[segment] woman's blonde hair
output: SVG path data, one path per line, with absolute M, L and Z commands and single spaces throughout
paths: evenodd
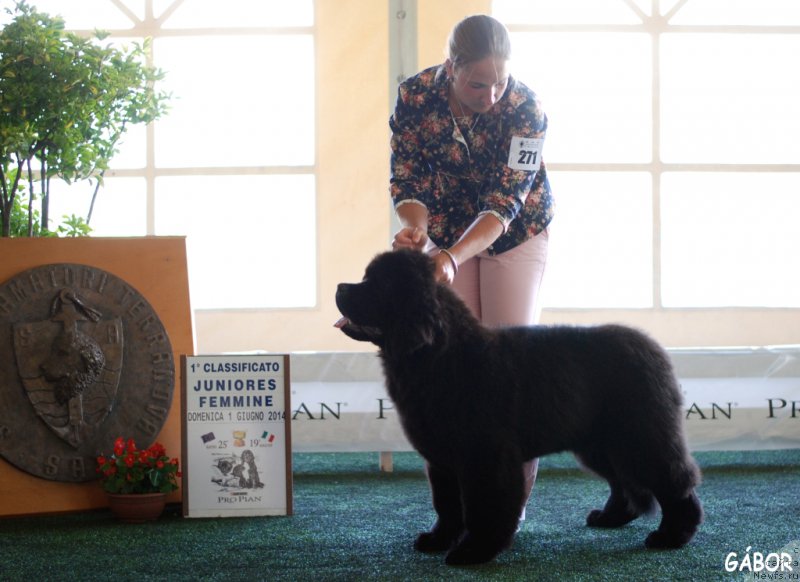
M 447 46 L 447 55 L 455 67 L 460 67 L 490 57 L 509 60 L 511 56 L 511 47 L 508 32 L 504 25 L 497 20 L 487 15 L 472 15 L 464 19 L 455 25 L 449 36 Z

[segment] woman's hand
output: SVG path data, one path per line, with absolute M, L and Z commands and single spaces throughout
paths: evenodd
M 456 266 L 454 261 L 449 254 L 440 251 L 432 257 L 434 261 L 435 267 L 434 275 L 437 282 L 444 283 L 449 285 L 452 284 L 456 273 Z
M 405 248 L 422 251 L 428 242 L 427 233 L 421 228 L 408 226 L 403 228 L 395 234 L 392 244 L 392 248 L 396 250 L 401 248 Z

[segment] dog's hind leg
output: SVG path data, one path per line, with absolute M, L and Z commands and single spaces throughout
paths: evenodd
M 594 509 L 587 515 L 586 522 L 589 527 L 615 528 L 624 526 L 648 511 L 653 505 L 653 496 L 646 493 L 633 493 L 631 489 L 626 488 L 616 482 L 608 481 L 611 491 L 608 499 L 602 509 Z
M 694 490 L 700 482 L 700 472 L 695 462 L 686 451 L 684 441 L 675 438 L 671 443 L 665 437 L 660 448 L 653 444 L 649 449 L 653 453 L 639 459 L 638 465 L 639 471 L 637 475 L 642 477 L 643 486 L 651 489 L 661 507 L 662 517 L 658 529 L 650 534 L 645 541 L 646 547 L 655 549 L 678 548 L 688 543 L 693 537 L 703 519 L 703 508 Z
M 650 533 L 645 541 L 645 547 L 652 549 L 666 549 L 682 547 L 690 541 L 695 534 L 703 518 L 702 506 L 694 490 L 684 497 L 678 498 L 668 493 L 657 492 L 656 496 L 662 509 L 662 519 L 658 529 Z
M 609 458 L 605 454 L 596 451 L 576 453 L 580 461 L 590 470 L 607 480 L 610 488 L 610 495 L 603 508 L 591 510 L 586 519 L 587 525 L 591 527 L 614 528 L 624 526 L 652 508 L 654 504 L 654 498 L 649 492 L 635 488 L 622 481 Z
M 458 542 L 447 554 L 446 563 L 450 565 L 463 565 L 483 563 L 489 561 L 502 551 L 511 545 L 515 533 L 518 527 L 520 509 L 524 496 L 524 481 L 521 460 L 514 455 L 495 454 L 494 450 L 486 454 L 477 454 L 472 465 L 466 469 L 461 477 L 465 532 Z
M 427 463 L 426 468 L 431 489 L 433 505 L 437 515 L 437 519 L 432 529 L 428 532 L 421 533 L 417 538 L 415 544 L 415 549 L 424 552 L 443 552 L 451 548 L 461 535 L 464 529 L 462 512 L 461 493 L 456 475 Z

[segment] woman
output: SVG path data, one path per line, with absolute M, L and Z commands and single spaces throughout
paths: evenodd
M 424 250 L 434 257 L 437 280 L 449 283 L 482 323 L 491 327 L 535 324 L 538 317 L 537 298 L 545 267 L 548 241 L 547 227 L 553 215 L 552 197 L 541 153 L 548 122 L 536 94 L 509 74 L 510 42 L 507 30 L 500 22 L 486 15 L 473 15 L 457 23 L 450 35 L 445 63 L 425 70 L 400 84 L 396 108 L 389 122 L 392 130 L 391 195 L 402 227 L 395 235 L 392 247 Z M 525 464 L 526 502 L 535 481 L 538 459 Z

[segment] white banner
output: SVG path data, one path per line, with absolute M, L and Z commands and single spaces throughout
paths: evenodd
M 800 346 L 753 349 L 697 349 L 669 350 L 684 394 L 686 427 L 691 450 L 743 450 L 800 448 Z M 405 451 L 412 450 L 403 433 L 391 401 L 386 394 L 380 362 L 376 353 L 292 353 L 291 360 L 292 449 L 299 452 L 352 451 Z

